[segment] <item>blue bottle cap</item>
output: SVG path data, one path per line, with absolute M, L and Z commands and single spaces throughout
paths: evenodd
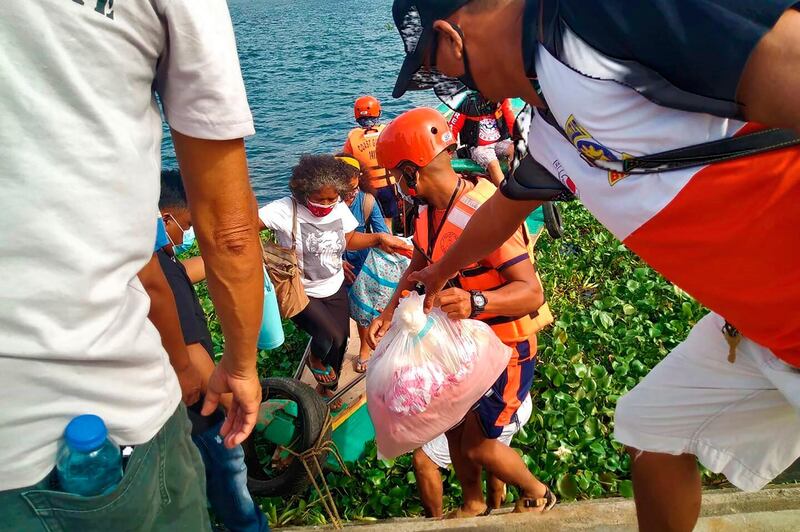
M 108 433 L 107 429 L 102 419 L 96 415 L 88 414 L 75 417 L 71 420 L 66 427 L 64 435 L 66 443 L 70 448 L 80 452 L 89 452 L 100 448 L 106 440 Z

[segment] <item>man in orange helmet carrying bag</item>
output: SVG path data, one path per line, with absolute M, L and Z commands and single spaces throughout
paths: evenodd
M 463 491 L 463 505 L 451 515 L 461 517 L 484 514 L 487 509 L 481 488 L 481 469 L 485 469 L 500 480 L 519 489 L 520 495 L 515 511 L 546 512 L 557 502 L 549 489 L 531 474 L 518 454 L 497 440 L 505 426 L 514 420 L 518 408 L 530 389 L 534 374 L 537 332 L 541 327 L 536 312 L 544 303 L 543 292 L 527 247 L 527 236 L 521 226 L 513 236 L 486 257 L 460 271 L 437 297 L 436 304 L 453 319 L 476 318 L 488 323 L 501 340 L 514 350 L 506 370 L 460 423 L 447 432 L 450 454 Z M 456 240 L 471 216 L 495 191 L 496 186 L 482 178 L 475 185 L 453 172 L 450 155 L 457 145 L 445 119 L 439 112 L 429 108 L 418 108 L 402 114 L 382 131 L 375 150 L 378 162 L 398 180 L 400 192 L 418 205 L 414 236 L 415 254 L 386 309 L 370 326 L 368 339 L 373 346 L 386 332 L 402 293 L 415 287 L 408 276 L 439 259 Z
M 392 221 L 399 213 L 395 191 L 395 180 L 389 172 L 378 164 L 376 157 L 376 143 L 381 132 L 385 126 L 379 122 L 382 111 L 379 101 L 375 97 L 367 95 L 359 97 L 354 103 L 354 117 L 359 126 L 350 131 L 342 151 L 347 154 L 352 155 L 359 163 L 370 184 L 375 190 L 375 196 L 379 203 L 387 227 L 392 228 Z

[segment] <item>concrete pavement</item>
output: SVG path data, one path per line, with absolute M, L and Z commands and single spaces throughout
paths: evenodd
M 542 516 L 512 513 L 508 510 L 502 510 L 486 517 L 443 521 L 423 519 L 395 519 L 366 524 L 350 523 L 346 528 L 352 532 L 413 532 L 434 531 L 473 532 L 501 530 L 505 532 L 583 531 L 587 530 L 607 532 L 637 531 L 633 500 L 614 498 L 558 504 L 551 512 Z M 800 485 L 770 486 L 758 493 L 744 493 L 733 489 L 715 490 L 704 492 L 701 518 L 695 530 L 699 532 L 738 532 L 744 530 L 751 532 L 800 532 Z M 295 528 L 294 530 L 311 530 L 311 528 Z M 679 492 L 664 496 L 680 496 Z

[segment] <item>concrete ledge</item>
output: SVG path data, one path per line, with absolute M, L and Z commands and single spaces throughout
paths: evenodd
M 508 508 L 486 517 L 454 520 L 404 519 L 394 519 L 367 524 L 348 524 L 347 529 L 353 532 L 487 531 L 500 530 L 512 532 L 575 531 L 585 530 L 617 532 L 637 530 L 634 504 L 632 500 L 617 498 L 559 504 L 550 512 L 542 516 L 527 514 L 513 514 Z M 732 489 L 708 491 L 704 493 L 701 517 L 696 530 L 712 532 L 742 531 L 797 532 L 800 528 L 800 486 L 773 486 L 756 493 L 745 493 Z M 680 496 L 678 492 L 664 496 Z

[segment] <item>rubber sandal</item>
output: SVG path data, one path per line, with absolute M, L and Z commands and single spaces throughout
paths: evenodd
M 321 370 L 314 368 L 309 364 L 307 364 L 316 382 L 321 386 L 327 388 L 335 388 L 338 384 L 338 377 L 333 369 L 331 365 L 326 365 L 325 370 Z M 328 382 L 320 380 L 320 376 L 324 377 L 332 375 L 335 376 L 333 380 Z
M 359 359 L 361 358 L 357 358 L 354 362 L 354 371 L 361 374 L 366 373 L 369 360 L 370 359 L 364 360 Z
M 534 510 L 539 509 L 538 513 L 542 514 L 548 511 L 554 507 L 557 501 L 555 496 L 547 486 L 545 496 L 539 499 L 527 498 L 521 498 L 517 500 L 514 511 L 516 513 L 523 513 L 529 511 L 531 511 L 526 509 L 532 508 Z

